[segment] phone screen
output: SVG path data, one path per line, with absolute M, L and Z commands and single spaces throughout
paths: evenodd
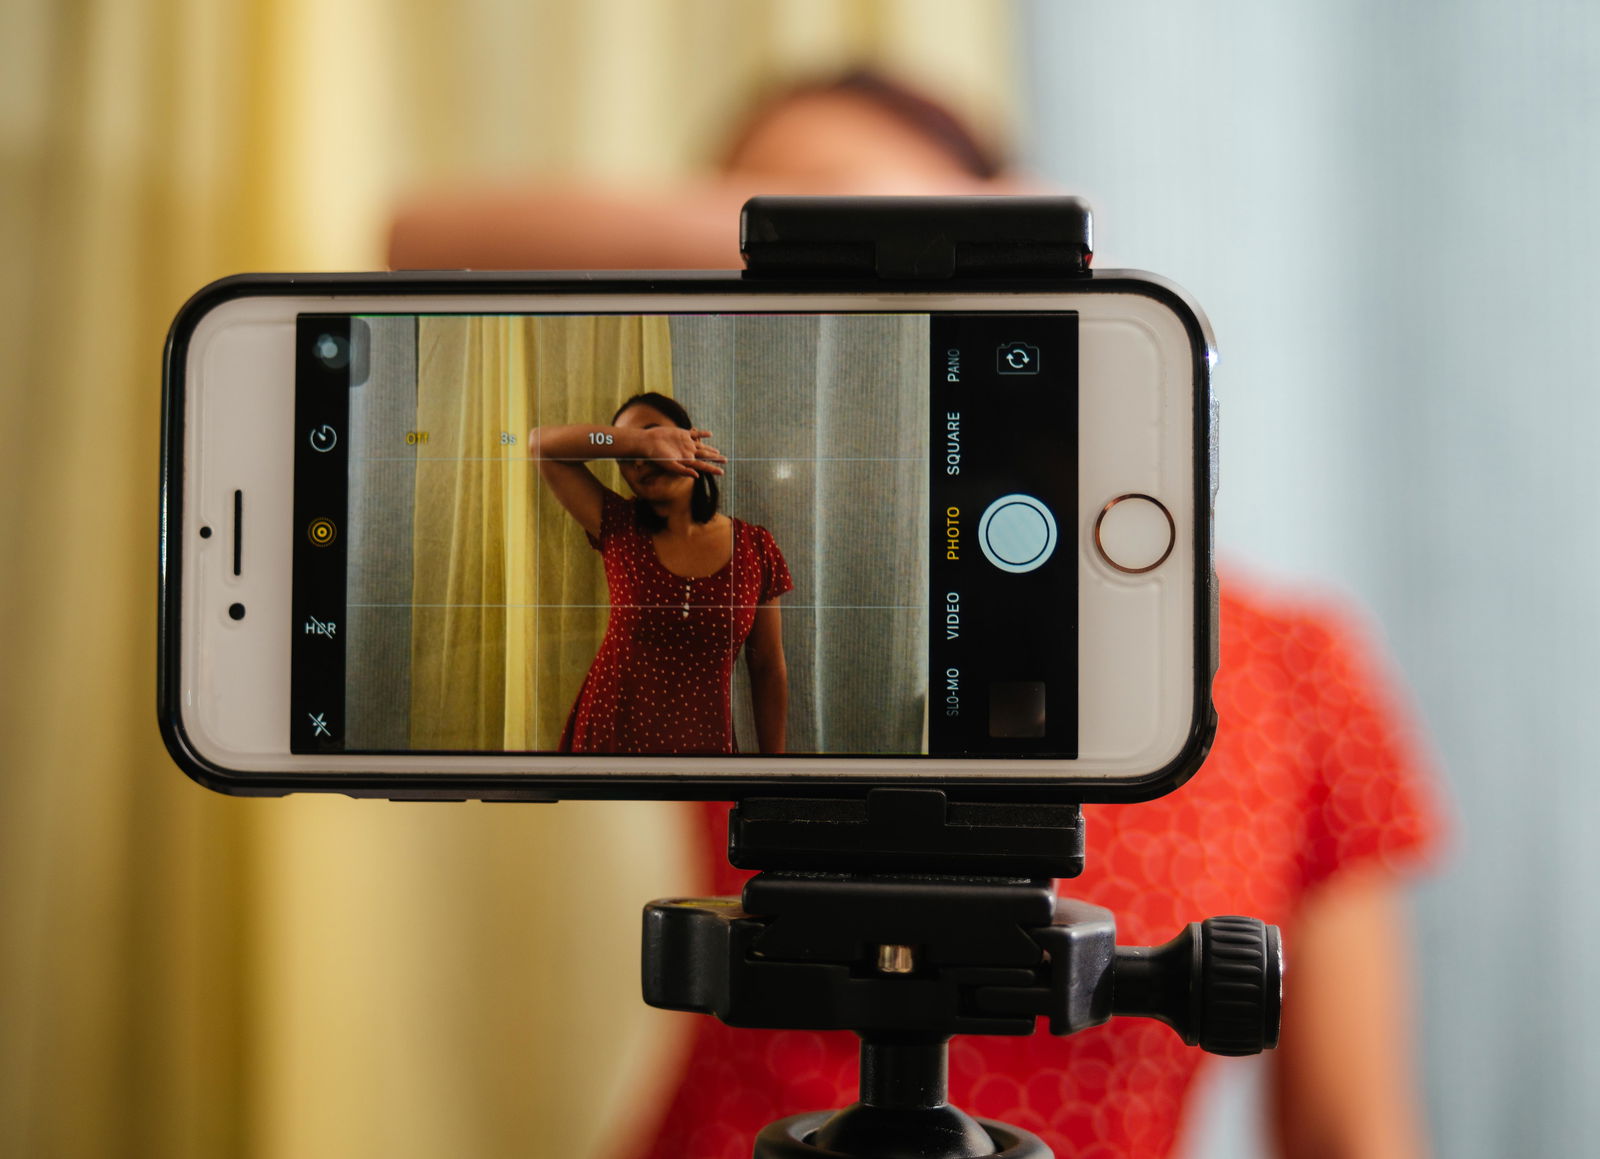
M 451 752 L 1076 758 L 1078 745 L 1078 316 L 1058 313 L 303 315 L 297 317 L 290 749 L 297 754 Z M 618 425 L 688 427 L 727 459 L 713 484 L 619 454 Z M 598 486 L 598 527 L 590 531 L 530 454 L 530 432 L 586 427 L 581 463 Z

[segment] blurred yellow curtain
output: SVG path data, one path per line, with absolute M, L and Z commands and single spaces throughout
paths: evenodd
M 153 721 L 159 351 L 166 325 L 187 294 L 211 278 L 247 269 L 356 269 L 380 264 L 388 204 L 403 187 L 475 174 L 595 175 L 638 182 L 687 172 L 703 160 L 751 92 L 783 78 L 872 61 L 936 87 L 990 126 L 1010 107 L 1010 5 L 986 0 L 470 0 L 444 5 L 425 0 L 8 0 L 0 30 L 0 426 L 7 436 L 8 498 L 0 508 L 0 929 L 0 1154 L 55 1159 L 156 1156 L 166 1159 L 395 1159 L 610 1154 L 647 1120 L 686 1017 L 645 1010 L 637 1001 L 638 906 L 651 897 L 695 890 L 680 810 L 656 804 L 396 805 L 329 797 L 229 800 L 189 784 L 163 755 Z
M 415 428 L 430 432 L 429 451 L 416 462 L 413 594 L 411 737 L 414 747 L 440 749 L 555 749 L 569 709 L 599 646 L 606 620 L 607 589 L 598 554 L 587 545 L 582 530 L 537 482 L 524 446 L 530 426 L 606 422 L 626 398 L 649 389 L 671 395 L 670 335 L 665 317 L 421 318 L 418 325 L 418 401 Z M 594 465 L 606 485 L 623 490 L 614 465 Z

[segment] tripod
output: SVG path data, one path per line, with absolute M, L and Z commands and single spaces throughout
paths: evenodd
M 860 1100 L 844 1110 L 795 1115 L 772 1123 L 756 1137 L 754 1159 L 967 1159 L 1049 1159 L 1053 1152 L 1034 1135 L 1002 1123 L 975 1119 L 947 1101 L 947 1045 L 954 1034 L 1030 1034 L 1041 1016 L 1054 1034 L 1067 1035 L 1119 1016 L 1153 1017 L 1171 1025 L 1187 1043 L 1221 1054 L 1251 1054 L 1276 1044 L 1281 990 L 1281 948 L 1277 929 L 1250 918 L 1218 917 L 1192 925 L 1162 947 L 1118 947 L 1113 914 L 1100 907 L 1056 896 L 1052 878 L 1082 872 L 1082 814 L 1076 805 L 998 805 L 952 801 L 939 789 L 877 789 L 856 801 L 748 799 L 730 815 L 730 859 L 737 867 L 761 869 L 739 899 L 656 901 L 645 910 L 643 965 L 645 999 L 653 1006 L 712 1014 L 733 1027 L 854 1030 L 861 1038 Z
M 1082 812 L 1061 784 L 999 794 L 967 782 L 954 764 L 945 773 L 950 788 L 834 788 L 837 797 L 746 796 L 730 815 L 729 858 L 736 867 L 761 871 L 737 898 L 660 901 L 645 908 L 643 992 L 650 1005 L 714 1015 L 732 1027 L 853 1030 L 860 1038 L 860 1100 L 844 1110 L 790 1116 L 768 1125 L 755 1139 L 754 1159 L 1049 1159 L 1053 1152 L 1036 1136 L 1006 1124 L 975 1119 L 947 1102 L 947 1045 L 955 1034 L 1028 1035 L 1042 1016 L 1053 1034 L 1068 1035 L 1122 1015 L 1159 1018 L 1187 1042 L 1221 1054 L 1252 1054 L 1277 1043 L 1282 965 L 1278 931 L 1252 918 L 1218 917 L 1192 924 L 1162 947 L 1118 947 L 1110 911 L 1056 894 L 1054 879 L 1082 873 Z M 1021 285 L 1089 279 L 1092 250 L 1089 209 L 1074 199 L 779 199 L 748 202 L 740 224 L 747 279 L 774 277 L 871 289 L 894 283 L 1013 292 Z M 1196 730 L 1181 759 L 1132 793 L 1090 785 L 1091 799 L 1131 799 L 1178 784 L 1203 761 L 1215 720 L 1208 693 L 1215 661 L 1206 568 L 1200 583 L 1195 644 Z M 1203 468 L 1195 493 L 1206 493 L 1210 478 Z M 1196 460 L 1210 464 L 1210 442 Z

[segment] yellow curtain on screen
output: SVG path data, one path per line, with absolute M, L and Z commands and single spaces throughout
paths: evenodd
M 526 438 L 531 426 L 607 422 L 624 399 L 648 389 L 671 395 L 670 337 L 665 317 L 421 318 L 418 327 L 417 429 L 429 431 L 429 443 L 416 464 L 413 590 L 411 740 L 416 748 L 554 750 L 578 689 L 599 647 L 607 614 L 607 591 L 599 555 L 587 543 L 582 530 L 538 480 L 527 457 Z M 607 486 L 625 493 L 614 464 L 596 463 L 592 467 Z
M 389 804 L 327 796 L 230 800 L 189 783 L 167 760 L 154 729 L 158 362 L 166 326 L 187 295 L 211 278 L 247 269 L 369 269 L 381 263 L 388 206 L 402 189 L 475 175 L 671 179 L 706 159 L 749 94 L 783 78 L 872 61 L 935 87 L 992 126 L 1010 105 L 1008 6 L 987 0 L 468 0 L 446 5 L 429 0 L 9 0 L 0 37 L 0 426 L 6 435 L 8 495 L 0 514 L 0 962 L 0 1154 L 55 1159 L 412 1159 L 611 1155 L 650 1120 L 688 1017 L 646 1010 L 637 1001 L 638 906 L 651 897 L 697 890 L 680 810 L 649 804 Z M 531 728 L 546 735 L 567 706 L 546 697 Z
M 518 538 L 515 520 L 526 517 L 528 477 L 520 440 L 525 437 L 526 389 L 520 356 L 523 333 L 506 319 L 419 318 L 417 333 L 417 430 L 427 432 L 429 441 L 418 455 L 415 478 L 411 712 L 411 742 L 415 747 L 434 749 L 495 749 L 501 747 L 506 723 L 508 583 L 521 579 L 508 560 L 509 545 Z

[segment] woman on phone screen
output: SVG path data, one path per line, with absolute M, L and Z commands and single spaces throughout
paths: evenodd
M 720 514 L 717 481 L 726 461 L 677 401 L 654 392 L 635 395 L 622 404 L 608 426 L 577 425 L 536 428 L 528 442 L 544 483 L 602 553 L 611 609 L 604 639 L 570 712 L 559 746 L 563 752 L 731 753 L 735 751 L 730 677 L 741 647 L 748 658 L 758 750 L 768 754 L 784 752 L 787 684 L 778 599 L 794 587 L 783 556 L 766 529 Z M 614 458 L 634 497 L 630 501 L 607 488 L 587 469 L 586 460 Z

